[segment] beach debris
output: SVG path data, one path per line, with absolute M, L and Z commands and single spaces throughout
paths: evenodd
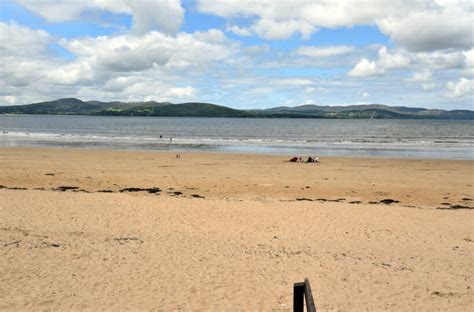
M 169 194 L 176 196 L 184 195 L 183 194 L 183 193 L 179 191 L 172 191 L 174 192 L 169 192 Z
M 308 198 L 296 198 L 296 201 L 314 201 L 312 199 Z
M 44 175 L 49 176 L 55 176 L 55 174 L 53 173 L 47 173 Z
M 451 206 L 451 203 L 444 202 L 439 205 Z
M 63 244 L 54 243 L 51 243 L 47 245 L 51 247 L 57 247 L 55 248 L 63 246 Z
M 360 204 L 363 202 L 359 201 L 355 200 L 357 201 L 350 201 L 349 204 Z
M 204 199 L 205 197 L 198 194 L 191 194 L 191 197 L 195 198 L 199 198 Z
M 141 243 L 144 241 L 136 237 L 119 237 L 117 238 L 113 238 L 113 240 L 118 242 L 122 245 L 129 242 L 134 241 Z
M 20 240 L 16 240 L 18 241 L 9 242 L 11 243 L 4 244 L 4 248 L 5 247 L 12 245 L 17 245 L 18 248 L 20 242 L 22 241 Z
M 109 189 L 105 189 L 103 190 L 99 190 L 96 192 L 105 193 L 113 193 L 113 191 Z
M 152 194 L 161 192 L 161 189 L 157 187 L 147 188 L 129 187 L 130 188 L 125 188 L 118 191 L 121 192 L 145 192 L 152 193 Z
M 29 190 L 27 188 L 21 187 L 6 187 L 7 189 L 14 190 Z
M 72 186 L 60 186 L 55 189 L 52 189 L 58 191 L 62 191 L 64 192 L 70 190 L 78 190 L 79 188 L 80 187 Z
M 384 200 L 380 200 L 379 202 L 384 204 L 389 205 L 393 203 L 399 203 L 399 201 L 398 200 L 388 199 L 382 199 Z
M 0 185 L 0 189 L 8 188 L 6 186 L 2 185 Z
M 439 291 L 435 291 L 430 294 L 433 295 L 441 297 L 451 297 L 456 295 L 455 293 L 451 292 L 444 293 Z
M 137 192 L 144 191 L 146 190 L 142 188 L 130 187 L 129 188 L 125 188 L 120 190 L 119 192 Z
M 468 209 L 474 209 L 474 207 L 467 206 L 461 205 L 459 205 L 455 204 L 457 205 L 452 205 L 449 207 L 439 207 L 436 209 L 445 210 L 451 210 Z
M 161 192 L 161 189 L 157 187 L 154 187 L 146 189 L 147 192 L 153 194 L 155 194 Z
M 462 201 L 470 201 L 473 199 L 469 198 L 462 198 Z

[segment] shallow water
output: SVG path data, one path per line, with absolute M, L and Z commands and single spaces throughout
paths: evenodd
M 474 159 L 474 121 L 446 120 L 343 120 L 315 119 L 262 119 L 240 118 L 124 117 L 12 115 L 0 115 L 0 146 L 54 146 L 140 150 L 215 151 L 221 152 L 260 153 L 292 155 L 317 154 L 323 156 L 352 156 L 397 157 L 448 159 Z

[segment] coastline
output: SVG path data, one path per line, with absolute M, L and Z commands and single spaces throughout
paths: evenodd
M 17 116 L 9 117 L 0 115 L 0 145 L 7 147 L 13 146 L 22 147 L 36 146 L 45 148 L 52 147 L 104 149 L 145 151 L 170 151 L 169 137 L 173 138 L 171 149 L 180 151 L 241 153 L 266 155 L 315 154 L 325 157 L 341 156 L 434 159 L 461 159 L 474 160 L 472 149 L 473 144 L 472 121 L 388 120 L 334 120 L 254 119 L 223 118 L 123 117 L 51 116 Z M 55 120 L 53 129 L 48 120 Z M 216 133 L 215 129 L 222 129 L 222 133 Z
M 474 303 L 472 258 L 474 251 L 472 168 L 474 161 L 449 160 L 322 157 L 320 164 L 287 162 L 287 156 L 215 153 L 182 153 L 179 159 L 173 153 L 57 148 L 0 148 L 0 257 L 0 274 L 4 282 L 0 289 L 0 309 L 13 310 L 35 309 L 78 310 L 125 309 L 156 310 L 222 310 L 291 311 L 293 283 L 308 277 L 311 282 L 317 308 L 323 310 L 403 310 L 432 309 L 462 311 L 471 308 Z

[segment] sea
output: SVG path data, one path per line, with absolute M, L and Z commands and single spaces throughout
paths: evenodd
M 0 147 L 62 147 L 185 152 L 189 151 L 266 154 L 285 155 L 289 157 L 313 155 L 324 156 L 415 158 L 436 159 L 457 159 L 470 160 L 474 159 L 474 120 L 394 120 L 372 119 L 368 120 L 304 119 L 207 118 L 167 117 L 128 117 L 21 115 L 0 115 Z

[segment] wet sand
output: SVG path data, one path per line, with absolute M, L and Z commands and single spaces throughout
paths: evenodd
M 474 245 L 473 161 L 456 161 L 358 158 L 323 158 L 321 164 L 289 163 L 284 157 L 272 156 L 201 153 L 184 153 L 179 160 L 171 153 L 136 152 L 66 149 L 2 148 L 0 152 L 0 309 L 11 310 L 115 310 L 120 309 L 170 311 L 290 311 L 292 304 L 292 285 L 306 277 L 310 279 L 317 306 L 320 310 L 468 310 L 473 307 L 474 295 L 472 289 Z

